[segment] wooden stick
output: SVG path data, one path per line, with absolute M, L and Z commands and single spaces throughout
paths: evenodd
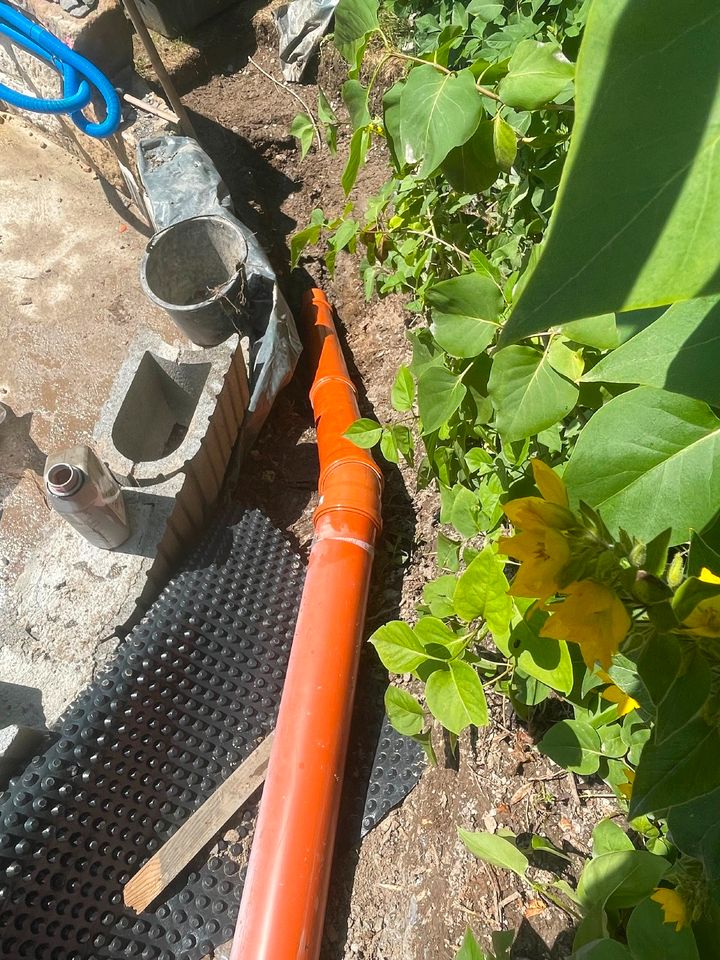
M 166 95 L 185 132 L 197 140 L 197 137 L 186 111 L 170 77 L 162 61 L 140 12 L 134 0 L 121 0 L 144 47 Z
M 123 92 L 123 100 L 135 107 L 173 124 L 181 125 L 178 116 L 168 110 L 156 106 L 132 95 Z
M 213 837 L 227 821 L 264 781 L 269 761 L 273 736 L 271 732 L 264 740 L 193 814 L 180 828 L 126 884 L 123 892 L 125 905 L 140 913 L 163 891 L 189 862 Z

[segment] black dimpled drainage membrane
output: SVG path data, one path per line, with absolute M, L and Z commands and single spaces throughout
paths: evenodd
M 196 960 L 231 937 L 245 874 L 246 847 L 258 801 L 252 801 L 237 815 L 236 843 L 219 843 L 217 856 L 201 855 L 149 910 L 139 916 L 123 906 L 122 886 L 250 752 L 275 724 L 304 575 L 303 564 L 260 511 L 247 511 L 233 527 L 218 525 L 121 646 L 106 673 L 83 692 L 58 723 L 59 740 L 42 756 L 35 759 L 0 798 L 0 957 L 40 960 Z M 422 770 L 406 746 L 416 747 L 385 725 L 377 750 L 362 823 L 363 834 L 410 791 Z

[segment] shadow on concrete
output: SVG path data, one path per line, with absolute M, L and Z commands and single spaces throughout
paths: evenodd
M 42 691 L 37 688 L 15 683 L 0 680 L 0 728 L 13 724 L 44 729 L 46 725 L 46 718 L 42 702 Z
M 33 412 L 18 417 L 9 404 L 3 403 L 6 413 L 5 419 L 0 426 L 0 518 L 2 517 L 3 505 L 12 492 L 22 479 L 26 471 L 31 471 L 36 477 L 39 484 L 41 482 L 47 454 L 38 447 L 31 435 Z

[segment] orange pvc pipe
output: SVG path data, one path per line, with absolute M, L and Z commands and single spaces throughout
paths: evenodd
M 359 654 L 375 542 L 381 528 L 382 474 L 371 456 L 342 437 L 344 430 L 359 417 L 356 393 L 348 374 L 327 299 L 320 290 L 311 290 L 304 301 L 304 316 L 310 327 L 309 355 L 316 371 L 310 393 L 316 424 L 320 465 L 319 502 L 314 515 L 315 533 L 251 853 L 230 960 L 317 960 L 320 949 Z

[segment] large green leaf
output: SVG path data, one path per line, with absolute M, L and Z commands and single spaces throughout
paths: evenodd
M 511 870 L 520 876 L 524 875 L 529 865 L 527 857 L 509 840 L 497 835 L 484 832 L 472 832 L 459 828 L 458 833 L 463 843 L 472 854 L 483 861 L 497 867 Z
M 482 98 L 476 89 L 473 75 L 468 69 L 456 74 L 444 74 L 429 65 L 413 68 L 401 93 L 400 106 L 401 113 L 400 134 L 402 159 L 409 164 L 419 163 L 418 176 L 425 177 L 434 172 L 453 148 L 466 142 L 478 127 L 483 111 Z
M 431 433 L 447 422 L 460 405 L 466 393 L 466 388 L 459 376 L 448 371 L 445 367 L 438 364 L 431 364 L 423 371 L 418 380 L 418 408 L 424 434 Z
M 574 65 L 568 61 L 557 44 L 539 42 L 528 38 L 517 45 L 508 65 L 508 72 L 498 87 L 498 93 L 506 105 L 524 110 L 531 110 L 539 108 L 553 99 L 568 85 L 574 74 Z
M 676 545 L 689 539 L 691 529 L 701 530 L 715 517 L 720 501 L 720 472 L 715 467 L 720 450 L 720 422 L 704 403 L 650 387 L 640 387 L 613 399 L 595 414 L 580 435 L 564 475 L 573 503 L 583 500 L 598 510 L 612 531 L 622 527 L 647 542 L 673 524 L 671 542 Z
M 447 730 L 457 735 L 470 725 L 483 726 L 488 723 L 488 710 L 483 688 L 477 673 L 471 666 L 463 661 L 451 661 L 445 666 L 434 671 L 427 680 L 425 690 L 426 703 L 431 712 Z
M 524 346 L 511 346 L 499 351 L 495 356 L 488 384 L 488 392 L 496 413 L 496 425 L 499 433 L 506 439 L 511 441 L 525 438 L 536 434 L 560 420 L 572 410 L 578 400 L 579 390 L 552 367 L 548 353 Z
M 549 327 L 585 317 L 664 304 L 720 291 L 717 250 L 720 243 L 720 106 L 720 57 L 720 5 L 708 0 L 605 0 L 592 4 L 577 65 L 575 125 L 557 199 L 541 257 L 520 296 L 503 335 L 503 342 L 512 342 Z
M 626 935 L 632 960 L 700 960 L 692 928 L 686 927 L 677 932 L 673 923 L 664 923 L 664 916 L 660 904 L 647 898 L 635 908 L 628 921 Z
M 648 742 L 643 749 L 632 790 L 630 808 L 630 817 L 654 813 L 663 816 L 668 809 L 706 795 L 720 787 L 720 736 L 714 727 L 708 726 L 703 717 L 698 716 L 680 728 L 677 732 L 660 743 Z
M 599 906 L 610 908 L 626 908 L 637 904 L 651 893 L 668 869 L 669 863 L 663 858 L 644 850 L 629 850 L 606 853 L 594 858 L 587 862 L 583 870 L 577 889 L 578 898 L 585 907 Z
M 498 318 L 503 302 L 501 293 L 491 278 L 477 273 L 470 273 L 440 282 L 428 290 L 427 300 L 433 309 L 432 331 L 436 341 L 451 356 L 459 358 L 469 358 L 477 356 L 490 344 L 498 329 Z
M 355 54 L 354 45 L 378 28 L 378 0 L 339 0 L 335 12 L 334 41 L 341 53 L 348 61 L 352 62 Z
M 720 787 L 714 791 L 688 803 L 673 807 L 667 816 L 668 827 L 672 840 L 682 853 L 700 861 L 703 865 L 706 878 L 713 885 L 716 896 L 720 890 L 720 821 L 717 814 L 720 809 Z
M 720 402 L 720 385 L 717 374 L 720 363 L 720 298 L 707 296 L 673 305 L 652 324 L 606 357 L 584 376 L 583 380 L 647 385 L 659 387 L 716 405 Z

